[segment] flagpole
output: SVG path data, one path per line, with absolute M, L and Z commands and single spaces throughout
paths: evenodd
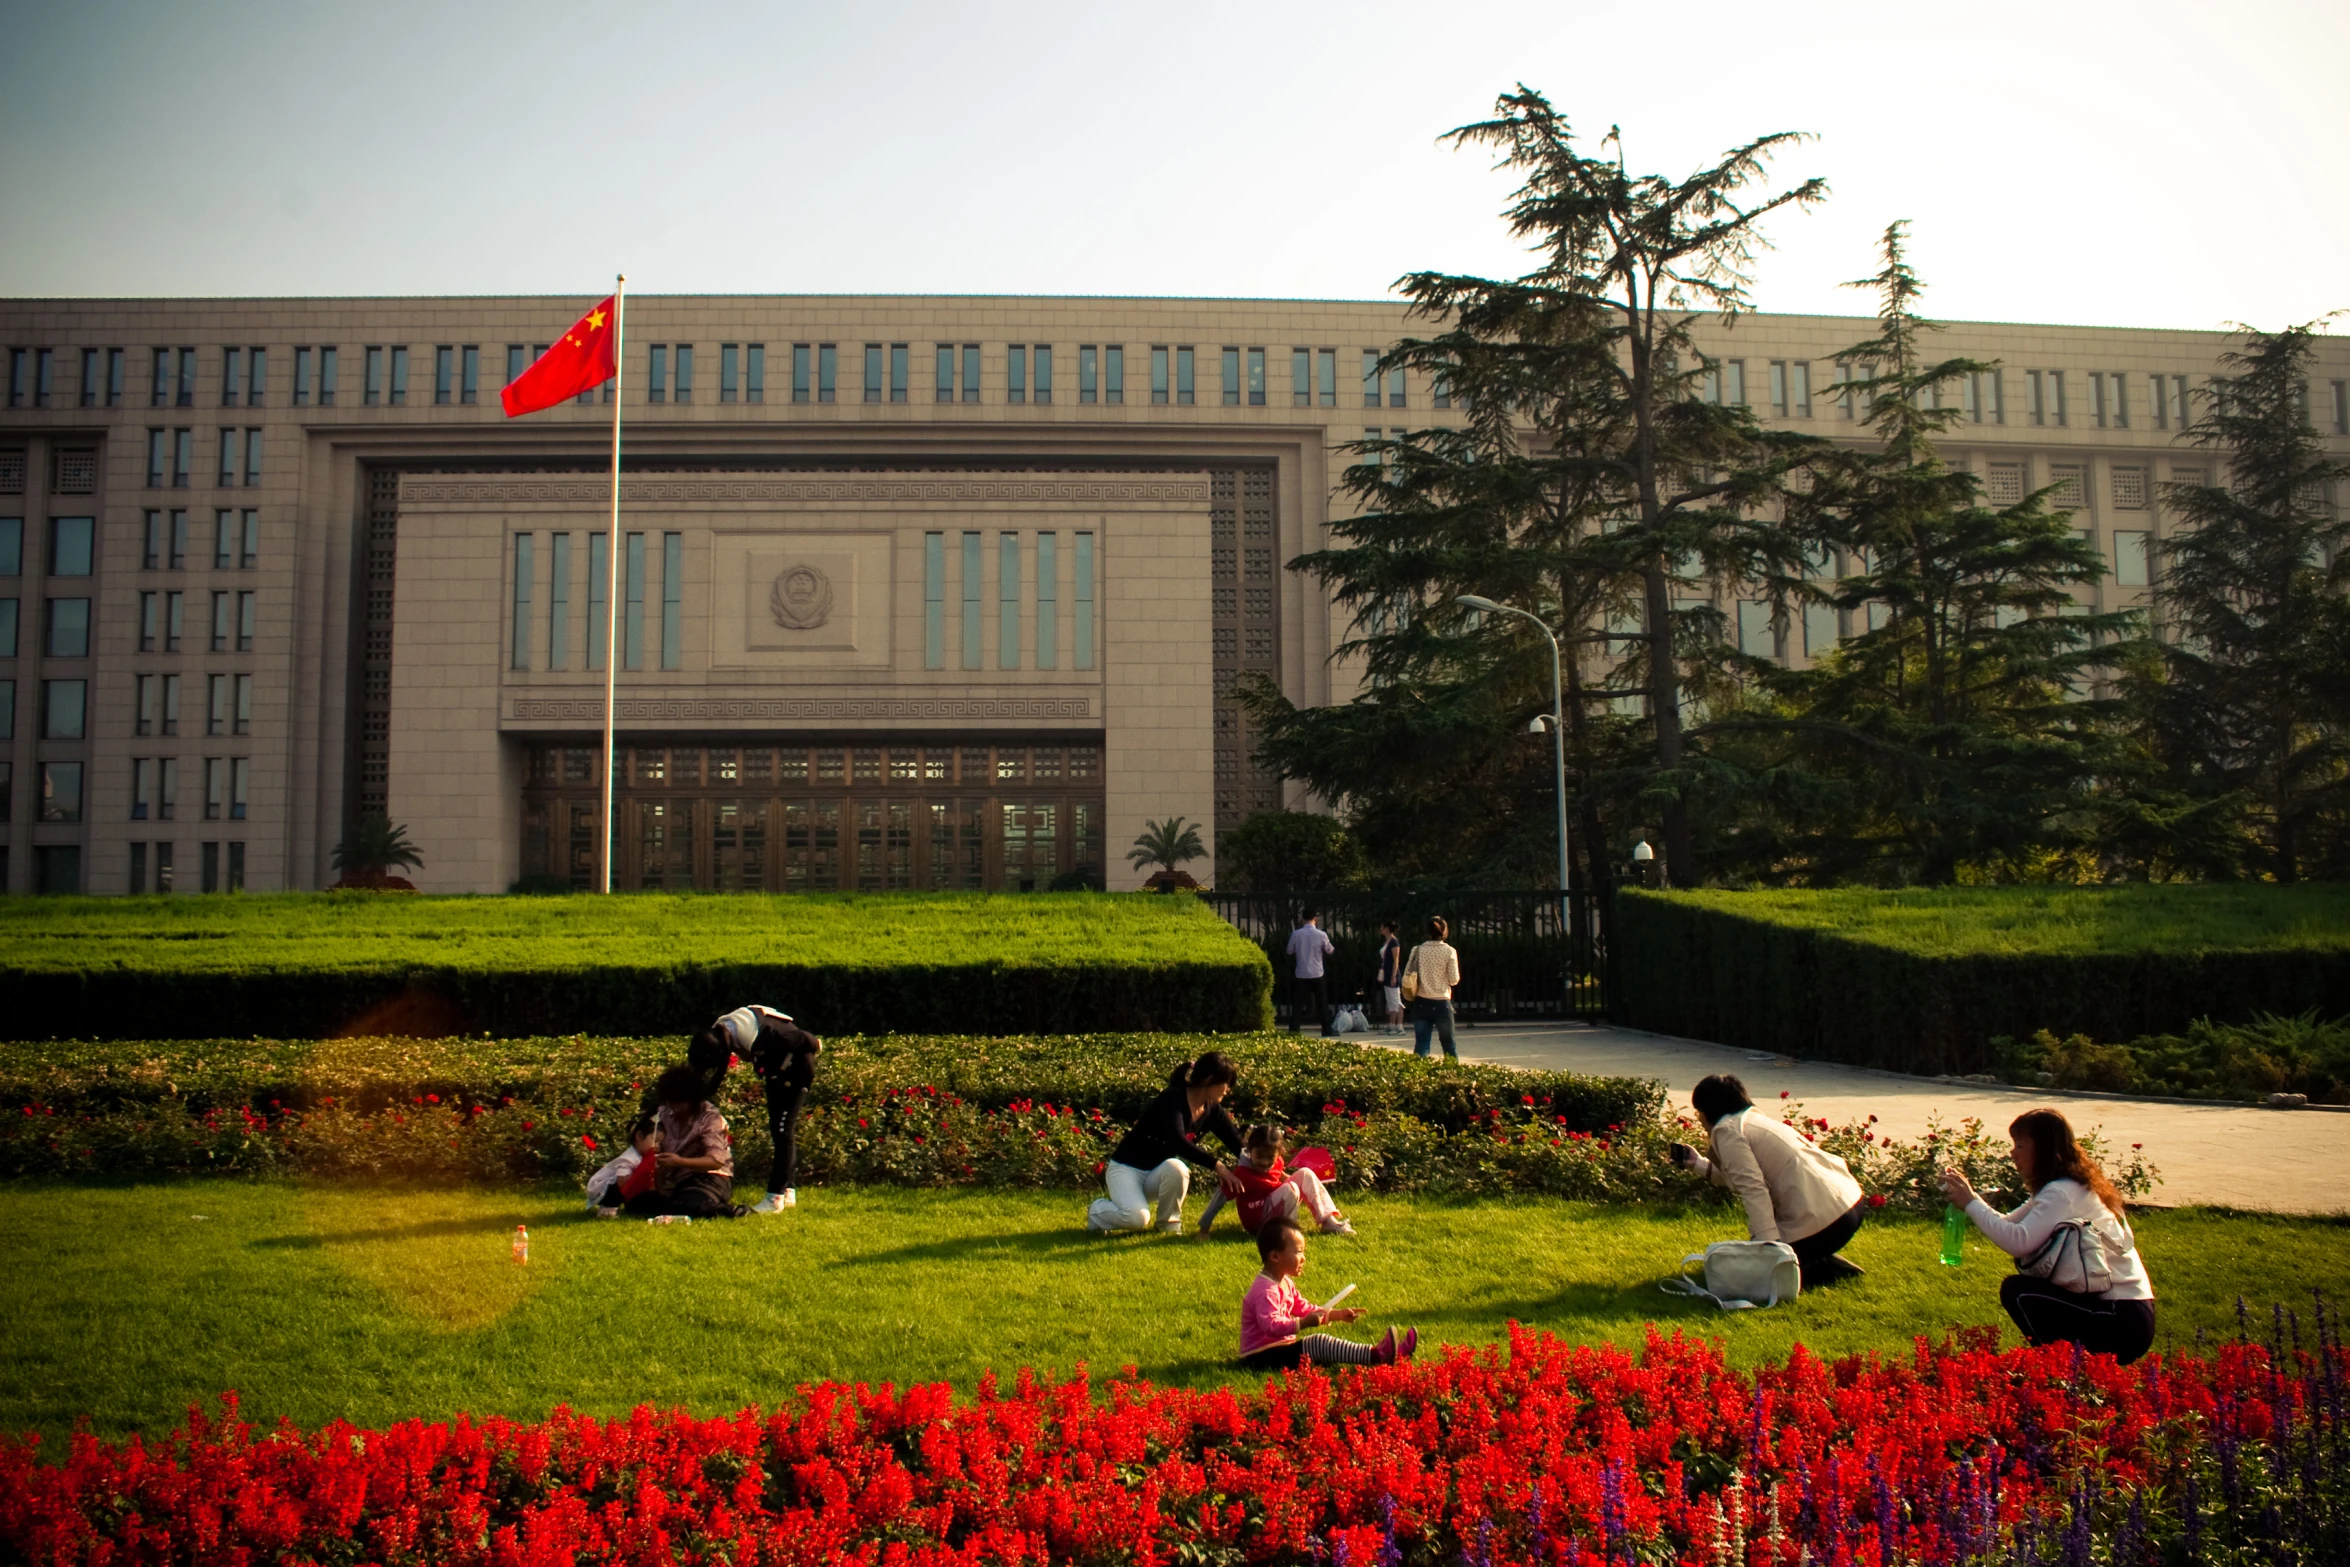
M 615 729 L 616 672 L 621 651 L 618 645 L 622 418 L 624 400 L 625 332 L 625 274 L 617 275 L 614 296 L 614 364 L 610 510 L 607 569 L 606 683 L 604 697 L 602 816 L 602 893 L 609 894 L 613 887 L 614 826 L 614 780 L 618 765 Z

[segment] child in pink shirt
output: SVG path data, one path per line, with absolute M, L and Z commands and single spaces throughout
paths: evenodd
M 1360 1308 L 1319 1308 L 1304 1300 L 1295 1283 L 1305 1264 L 1305 1237 L 1295 1223 L 1284 1217 L 1267 1219 L 1255 1235 L 1263 1266 L 1243 1298 L 1240 1363 L 1253 1370 L 1289 1370 L 1306 1360 L 1314 1363 L 1387 1364 L 1413 1356 L 1418 1342 L 1417 1328 L 1407 1328 L 1400 1340 L 1391 1326 L 1377 1345 L 1364 1345 L 1318 1333 L 1300 1336 L 1300 1328 L 1361 1319 L 1365 1314 Z

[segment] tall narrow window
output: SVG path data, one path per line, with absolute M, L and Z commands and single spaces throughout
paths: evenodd
M 108 348 L 106 352 L 106 384 L 105 407 L 123 407 L 125 391 L 125 377 L 126 355 L 123 348 Z
M 480 367 L 480 349 L 478 345 L 467 345 L 461 349 L 459 396 L 461 405 L 477 405 L 479 401 Z M 260 350 L 253 351 L 253 360 L 257 370 L 260 363 Z M 257 395 L 252 401 L 259 403 Z
M 1312 354 L 1309 348 L 1293 348 L 1291 356 L 1293 404 L 1297 406 L 1310 406 L 1313 398 L 1312 369 Z
M 998 668 L 1017 669 L 1021 666 L 1021 636 L 1022 556 L 1019 533 L 1006 531 L 1000 534 L 998 595 L 999 601 Z
M 792 400 L 796 403 L 806 403 L 812 400 L 812 373 L 811 344 L 793 344 L 792 353 Z
M 1080 404 L 1095 404 L 1099 402 L 1099 351 L 1097 345 L 1080 345 L 1078 365 L 1078 396 Z
M 1363 349 L 1362 355 L 1363 406 L 1376 408 L 1382 406 L 1381 383 L 1378 366 L 1380 355 L 1376 349 Z
M 1388 407 L 1407 407 L 1405 372 L 1402 366 L 1390 367 L 1386 374 L 1387 394 Z
M 882 344 L 869 343 L 864 346 L 864 402 L 873 403 L 882 401 L 884 397 L 884 349 Z
M 244 434 L 244 484 L 248 487 L 258 486 L 261 481 L 264 431 L 259 428 L 248 428 Z
M 1727 402 L 1735 406 L 1746 406 L 1748 402 L 1746 387 L 1746 362 L 1742 359 L 1733 359 L 1725 362 L 1725 394 Z
M 1016 405 L 1026 404 L 1027 396 L 1027 350 L 1025 345 L 1013 344 L 1007 346 L 1006 377 L 1006 402 Z
M 981 399 L 981 352 L 979 344 L 964 344 L 961 353 L 962 377 L 962 401 L 966 403 L 978 403 Z
M 514 535 L 511 652 L 511 669 L 526 672 L 530 667 L 531 621 L 531 582 L 533 570 L 533 536 L 527 532 Z
M 155 407 L 169 406 L 171 385 L 171 350 L 163 347 L 152 350 L 153 375 L 152 380 L 151 405 Z
M 924 668 L 939 669 L 944 666 L 944 635 L 945 569 L 943 532 L 934 531 L 924 534 Z
M 509 385 L 520 379 L 530 363 L 526 344 L 508 344 L 506 351 L 506 369 L 505 382 Z M 297 350 L 297 364 L 299 373 L 299 357 L 303 350 Z
M 1124 345 L 1106 345 L 1104 349 L 1103 371 L 1104 379 L 1104 400 L 1106 404 L 1122 405 L 1124 400 Z
M 624 561 L 625 585 L 622 668 L 634 671 L 643 668 L 643 647 L 645 592 L 645 534 L 632 531 L 624 535 L 625 557 Z
M 682 532 L 666 532 L 663 536 L 662 626 L 661 667 L 666 670 L 682 669 L 682 592 L 684 572 Z
M 764 404 L 764 373 L 765 345 L 761 343 L 746 344 L 745 401 L 755 404 Z
M 319 374 L 317 404 L 322 407 L 334 406 L 336 401 L 338 372 L 338 348 L 323 345 L 318 351 Z
M 954 402 L 955 398 L 955 371 L 956 353 L 954 345 L 941 343 L 935 346 L 935 372 L 934 401 L 941 404 Z
M 1337 403 L 1337 353 L 1335 349 L 1324 348 L 1317 351 L 1316 362 L 1317 406 L 1335 407 Z
M 167 482 L 169 439 L 167 430 L 160 428 L 149 428 L 148 436 L 147 488 L 162 488 Z
M 983 552 L 982 534 L 976 530 L 962 533 L 961 590 L 961 664 L 964 669 L 975 670 L 982 665 L 982 586 Z
M 1095 635 L 1095 533 L 1080 530 L 1074 536 L 1073 581 L 1073 664 L 1076 669 L 1089 670 L 1094 667 Z
M 409 350 L 406 346 L 396 345 L 390 349 L 389 400 L 391 404 L 397 406 L 405 404 L 408 392 Z
M 893 403 L 907 403 L 910 396 L 910 346 L 904 343 L 894 343 L 889 346 L 889 400 Z
M 237 595 L 237 619 L 236 652 L 250 652 L 254 650 L 257 630 L 257 594 L 252 591 L 239 591 Z
M 1048 670 L 1058 668 L 1057 623 L 1057 534 L 1048 531 L 1039 533 L 1036 543 L 1036 561 L 1035 668 Z
M 223 371 L 220 407 L 235 407 L 239 405 L 241 396 L 241 350 L 235 347 L 228 347 L 223 350 Z
M 240 432 L 233 428 L 224 428 L 219 431 L 219 466 L 216 484 L 220 487 L 231 487 L 235 485 L 240 467 Z
M 651 344 L 648 349 L 648 361 L 646 399 L 649 404 L 666 404 L 668 395 L 668 347 L 663 344 Z
M 838 364 L 838 350 L 836 344 L 819 344 L 817 350 L 817 399 L 819 403 L 829 404 L 837 401 Z
M 688 343 L 675 346 L 674 403 L 689 404 L 693 399 L 694 365 L 694 347 Z
M 1266 406 L 1266 350 L 1261 347 L 1252 347 L 1247 350 L 1247 397 L 1249 406 Z
M 241 544 L 238 565 L 239 569 L 252 569 L 257 566 L 260 544 L 260 529 L 257 510 L 248 508 L 241 512 Z
M 1050 404 L 1053 399 L 1053 350 L 1050 344 L 1033 345 L 1034 401 L 1040 405 Z
M 1239 348 L 1227 346 L 1220 351 L 1220 385 L 1222 405 L 1238 406 L 1242 403 L 1241 352 Z
M 550 547 L 550 583 L 548 621 L 548 669 L 558 671 L 567 669 L 572 536 L 568 531 L 551 534 Z
M 195 443 L 193 429 L 180 428 L 173 431 L 172 488 L 191 488 Z
M 586 631 L 587 668 L 594 671 L 605 668 L 608 651 L 610 608 L 610 551 L 608 534 L 602 531 L 588 534 L 588 615 Z
M 234 700 L 233 733 L 237 735 L 247 735 L 251 732 L 252 712 L 253 678 L 252 674 L 239 674 L 234 677 L 235 694 Z
M 369 346 L 364 350 L 363 391 L 363 405 L 376 406 L 383 402 L 385 351 L 381 346 Z
M 1196 403 L 1195 350 L 1188 346 L 1178 346 L 1175 351 L 1175 400 L 1178 405 L 1192 405 Z
M 81 372 L 78 383 L 80 405 L 87 407 L 97 406 L 99 386 L 99 354 L 97 349 L 83 349 L 81 357 Z
M 440 345 L 435 348 L 433 401 L 435 405 L 447 405 L 453 402 L 455 375 L 455 349 L 449 345 Z
M 1769 386 L 1770 408 L 1774 416 L 1784 418 L 1789 416 L 1790 412 L 1787 366 L 1785 361 L 1774 360 L 1769 362 Z
M 213 564 L 215 569 L 230 569 L 235 563 L 237 536 L 236 511 L 224 508 L 216 510 L 215 541 Z
M 1155 405 L 1164 405 L 1170 402 L 1170 349 L 1154 345 L 1150 351 L 1150 388 L 1151 402 Z

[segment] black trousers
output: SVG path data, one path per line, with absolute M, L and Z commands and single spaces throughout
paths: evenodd
M 2001 1302 L 2019 1331 L 2034 1346 L 2063 1342 L 2078 1344 L 2085 1351 L 2110 1355 L 2126 1366 L 2145 1354 L 2153 1342 L 2156 1316 L 2151 1300 L 2110 1300 L 2060 1289 L 2042 1278 L 2014 1273 L 2001 1282 Z
M 647 1218 L 670 1215 L 704 1218 L 734 1215 L 731 1177 L 704 1172 L 696 1172 L 686 1176 L 666 1193 L 656 1188 L 629 1199 L 623 1211 L 631 1217 Z
M 1318 1032 L 1327 1018 L 1327 976 L 1295 976 L 1292 982 L 1292 1027 L 1297 1028 L 1310 1028 Z
M 770 1192 L 794 1188 L 796 1173 L 796 1128 L 807 1090 L 805 1085 L 789 1085 L 770 1081 L 765 1088 L 768 1121 L 773 1147 L 773 1156 L 768 1183 Z
M 1254 1371 L 1283 1371 L 1296 1369 L 1302 1362 L 1304 1351 L 1302 1340 L 1293 1340 L 1288 1343 L 1261 1350 L 1243 1357 L 1239 1363 L 1245 1368 Z
M 1857 1204 L 1841 1217 L 1813 1235 L 1789 1243 L 1797 1256 L 1802 1287 L 1806 1289 L 1847 1276 L 1849 1265 L 1837 1266 L 1828 1261 L 1852 1240 L 1861 1224 L 1863 1215 L 1862 1205 Z

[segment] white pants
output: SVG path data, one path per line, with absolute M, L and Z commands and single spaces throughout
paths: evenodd
M 1328 1224 L 1337 1213 L 1337 1206 L 1315 1171 L 1302 1168 L 1289 1173 L 1285 1184 L 1268 1195 L 1264 1211 L 1264 1219 L 1293 1218 L 1301 1202 L 1317 1226 Z
M 1108 1195 L 1090 1205 L 1088 1227 L 1098 1231 L 1142 1231 L 1153 1227 L 1154 1217 L 1160 1227 L 1179 1227 L 1190 1180 L 1190 1167 L 1181 1159 L 1170 1159 L 1148 1171 L 1114 1161 L 1107 1162 L 1103 1176 Z

